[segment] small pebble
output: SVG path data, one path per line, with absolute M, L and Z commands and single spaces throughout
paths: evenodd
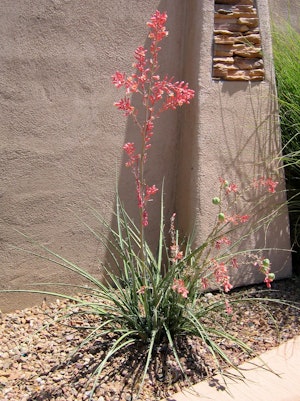
M 98 349 L 91 353 L 88 345 L 82 349 L 69 361 L 69 357 L 77 346 L 83 341 L 88 331 L 75 331 L 71 326 L 60 324 L 61 314 L 69 305 L 67 301 L 61 301 L 49 307 L 44 301 L 42 307 L 35 307 L 9 314 L 2 314 L 0 324 L 0 400 L 11 401 L 28 401 L 28 396 L 34 399 L 49 398 L 62 401 L 88 401 L 93 381 L 88 382 L 89 377 L 107 352 L 107 345 L 100 336 L 92 345 Z M 121 352 L 119 356 L 110 360 L 104 373 L 104 378 L 92 397 L 93 401 L 131 401 L 131 390 L 134 386 L 136 378 L 132 366 L 141 367 L 141 350 L 136 348 L 128 361 L 126 352 Z M 258 351 L 265 351 L 277 344 L 277 328 L 272 328 L 272 322 L 265 311 L 244 303 L 237 311 L 236 318 L 231 321 L 220 320 L 221 325 L 238 333 L 240 340 L 246 340 Z M 164 344 L 158 349 L 167 361 L 157 360 L 156 372 L 165 372 L 161 363 L 168 367 L 165 377 L 170 381 L 156 379 L 153 369 L 146 380 L 140 401 L 154 400 L 153 390 L 158 391 L 157 399 L 165 399 L 180 390 L 183 384 L 183 378 L 176 375 L 177 363 L 168 346 Z M 180 360 L 192 382 L 215 372 L 209 351 L 201 342 L 191 336 L 180 355 Z M 281 339 L 285 340 L 300 334 L 299 312 L 291 308 L 285 308 L 281 305 L 273 305 L 271 312 L 279 321 Z M 287 299 L 299 300 L 299 291 L 287 284 L 278 282 L 277 290 L 286 294 Z M 224 349 L 232 353 L 232 359 L 238 363 L 244 361 L 239 350 L 224 343 Z M 99 320 L 88 319 L 84 316 L 71 320 L 77 325 L 94 325 Z M 219 301 L 222 297 L 215 293 L 206 293 L 204 306 L 208 306 L 211 299 Z M 195 354 L 200 365 L 199 374 L 195 368 Z M 256 296 L 259 292 L 258 286 L 252 293 Z M 178 379 L 177 383 L 172 383 L 173 378 Z M 56 319 L 59 324 L 52 323 Z

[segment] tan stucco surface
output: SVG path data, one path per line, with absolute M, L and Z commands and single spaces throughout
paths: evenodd
M 111 75 L 117 70 L 131 72 L 134 51 L 139 44 L 147 44 L 147 32 L 146 23 L 156 8 L 168 9 L 169 25 L 173 27 L 171 39 L 165 43 L 162 72 L 179 77 L 181 72 L 182 26 L 183 11 L 180 0 L 175 8 L 172 1 L 92 1 L 6 0 L 0 2 L 1 48 L 0 65 L 1 199 L 1 223 L 0 266 L 1 288 L 22 288 L 30 282 L 58 282 L 71 280 L 66 272 L 18 251 L 10 250 L 10 244 L 24 245 L 24 241 L 15 229 L 32 236 L 55 251 L 76 262 L 93 272 L 101 274 L 98 262 L 106 257 L 104 250 L 73 213 L 79 214 L 82 219 L 97 228 L 96 223 L 88 211 L 89 204 L 97 208 L 110 222 L 114 208 L 115 187 L 119 183 L 121 196 L 129 201 L 132 210 L 136 200 L 131 174 L 123 168 L 122 144 L 130 139 L 132 127 L 112 104 L 124 95 L 111 85 Z M 161 134 L 157 148 L 152 157 L 155 161 L 151 173 L 158 183 L 165 175 L 166 203 L 169 211 L 174 197 L 174 159 L 177 136 L 177 113 L 168 113 L 160 120 Z M 22 307 L 35 301 L 33 296 L 13 295 L 1 295 L 0 308 Z
M 296 30 L 300 31 L 300 2 L 297 0 L 269 0 L 271 18 L 274 22 L 274 24 L 280 26 L 284 20 L 286 21 L 292 24 L 292 25 Z
M 165 215 L 177 211 L 181 228 L 188 230 L 196 223 L 197 241 L 201 241 L 211 224 L 213 213 L 210 201 L 219 175 L 230 174 L 239 180 L 249 173 L 250 166 L 278 152 L 278 134 L 275 108 L 269 32 L 269 9 L 265 0 L 258 1 L 264 45 L 267 80 L 258 84 L 214 82 L 211 78 L 211 43 L 213 24 L 213 4 L 211 0 L 114 1 L 108 0 L 83 2 L 79 0 L 1 0 L 0 5 L 0 96 L 1 170 L 0 203 L 0 289 L 23 288 L 31 282 L 75 282 L 71 274 L 33 256 L 10 248 L 12 244 L 23 247 L 25 242 L 18 230 L 33 237 L 56 252 L 76 262 L 93 273 L 102 274 L 99 260 L 104 261 L 106 256 L 103 246 L 96 241 L 78 217 L 97 229 L 99 225 L 88 211 L 89 205 L 98 209 L 109 222 L 113 221 L 115 187 L 119 186 L 120 194 L 133 214 L 135 209 L 134 185 L 130 172 L 123 168 L 122 144 L 133 139 L 134 129 L 112 105 L 123 94 L 111 86 L 110 77 L 117 70 L 131 72 L 134 49 L 141 44 L 148 44 L 145 23 L 156 8 L 168 12 L 170 37 L 165 41 L 161 60 L 162 72 L 190 82 L 190 86 L 196 90 L 196 97 L 192 105 L 179 112 L 167 112 L 160 120 L 149 163 L 149 181 L 158 185 L 165 176 Z M 268 245 L 283 248 L 289 248 L 287 214 L 271 228 Z M 40 298 L 29 295 L 0 295 L 0 308 L 4 311 L 23 307 L 38 302 Z M 285 265 L 287 252 L 274 253 L 273 267 L 283 276 L 291 274 L 289 261 Z M 159 213 L 159 202 L 153 202 L 148 237 L 154 244 Z M 236 283 L 257 281 L 257 276 L 236 277 Z M 252 238 L 254 247 L 262 243 L 260 238 Z
M 196 243 L 202 243 L 213 226 L 216 216 L 216 210 L 209 201 L 218 194 L 218 177 L 223 177 L 239 184 L 249 183 L 254 176 L 271 174 L 269 162 L 280 153 L 279 127 L 276 106 L 270 32 L 270 14 L 267 1 L 257 1 L 265 69 L 265 81 L 258 83 L 228 82 L 211 79 L 211 48 L 207 45 L 211 37 L 211 27 L 214 17 L 214 4 L 209 0 L 199 2 L 191 2 L 187 17 L 194 29 L 188 29 L 186 55 L 190 62 L 185 65 L 185 74 L 191 79 L 191 86 L 197 89 L 197 96 L 193 106 L 185 110 L 180 148 L 185 150 L 181 155 L 178 171 L 177 207 L 180 212 L 180 222 L 184 232 L 191 231 L 195 225 Z M 265 248 L 283 249 L 287 251 L 277 251 L 273 250 L 264 252 L 272 261 L 278 279 L 291 274 L 290 249 L 288 219 L 286 211 L 268 228 L 268 233 L 265 237 L 264 230 L 260 230 L 242 245 L 250 249 Z M 234 272 L 234 281 L 236 285 L 248 284 L 261 280 L 261 274 L 251 267 L 244 267 Z M 277 202 L 285 202 L 285 195 L 282 191 L 278 196 Z M 281 190 L 284 191 L 284 183 L 281 176 Z

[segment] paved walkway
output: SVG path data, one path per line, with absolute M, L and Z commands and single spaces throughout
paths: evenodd
M 281 345 L 277 348 L 271 350 L 261 355 L 262 359 L 276 374 L 264 369 L 255 367 L 254 365 L 248 362 L 240 366 L 246 371 L 244 371 L 246 378 L 245 382 L 228 379 L 228 385 L 231 395 L 219 386 L 222 385 L 222 378 L 216 376 L 213 381 L 204 381 L 192 387 L 198 394 L 198 396 L 190 390 L 179 393 L 167 398 L 168 401 L 197 401 L 201 400 L 224 401 L 300 401 L 300 336 Z M 252 362 L 262 365 L 260 360 L 256 358 Z M 230 369 L 229 372 L 234 372 Z

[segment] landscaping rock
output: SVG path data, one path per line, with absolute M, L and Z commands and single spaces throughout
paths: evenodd
M 90 331 L 74 329 L 74 325 L 92 327 L 99 323 L 99 319 L 91 316 L 77 314 L 60 323 L 58 318 L 70 311 L 74 304 L 66 301 L 40 306 L 9 314 L 2 314 L 0 321 L 0 401 L 88 401 L 93 385 L 92 374 L 105 355 L 113 337 L 99 338 L 92 345 L 86 345 L 74 355 L 74 351 Z M 217 313 L 212 324 L 222 328 L 228 333 L 236 336 L 250 346 L 255 352 L 259 354 L 300 333 L 300 315 L 298 310 L 286 305 L 275 303 L 267 303 L 264 307 L 244 302 L 235 306 L 234 302 L 232 315 Z M 180 360 L 188 376 L 189 382 L 184 379 L 177 364 L 176 359 L 165 345 L 157 350 L 149 369 L 141 396 L 141 401 L 149 401 L 168 397 L 193 383 L 206 379 L 217 372 L 213 359 L 210 355 L 205 344 L 197 338 L 177 338 L 177 344 Z M 133 389 L 137 390 L 141 371 L 144 361 L 145 347 L 136 345 L 116 354 L 109 362 L 100 378 L 93 397 L 93 401 L 127 401 L 131 399 Z M 229 300 L 239 297 L 264 298 L 278 298 L 282 300 L 300 301 L 300 291 L 296 280 L 284 280 L 273 284 L 275 292 L 265 290 L 265 286 L 255 286 L 234 290 L 229 296 Z M 239 348 L 224 340 L 220 346 L 237 365 L 247 359 Z M 223 294 L 210 292 L 205 295 L 203 301 L 206 305 L 223 299 Z M 26 356 L 19 355 L 26 350 Z

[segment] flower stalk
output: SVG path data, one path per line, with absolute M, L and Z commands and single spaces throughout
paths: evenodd
M 167 13 L 156 11 L 146 25 L 151 29 L 148 36 L 151 41 L 150 48 L 150 56 L 147 57 L 148 50 L 141 46 L 136 49 L 134 66 L 136 71 L 129 76 L 118 71 L 112 76 L 112 82 L 118 88 L 125 87 L 125 97 L 114 104 L 118 109 L 123 111 L 125 116 L 131 116 L 140 133 L 141 141 L 140 150 L 137 151 L 135 143 L 126 143 L 123 148 L 127 154 L 129 159 L 126 163 L 126 166 L 131 168 L 134 176 L 136 188 L 137 204 L 139 209 L 140 245 L 140 258 L 145 264 L 145 227 L 149 225 L 148 204 L 159 190 L 155 185 L 148 185 L 145 179 L 144 171 L 147 160 L 148 152 L 152 145 L 151 141 L 154 131 L 154 127 L 155 121 L 159 116 L 163 112 L 170 109 L 174 110 L 179 107 L 185 104 L 189 104 L 194 95 L 194 91 L 188 87 L 188 84 L 184 82 L 173 82 L 173 79 L 166 76 L 162 79 L 159 74 L 159 67 L 158 56 L 161 49 L 159 43 L 169 34 L 166 29 Z M 133 94 L 141 96 L 141 104 L 144 110 L 143 114 L 144 116 L 143 121 L 139 121 L 138 110 L 132 105 L 130 97 Z
M 124 350 L 141 347 L 145 363 L 139 381 L 132 386 L 138 397 L 145 381 L 148 369 L 154 362 L 158 349 L 166 346 L 173 354 L 183 377 L 187 378 L 179 356 L 178 339 L 186 339 L 190 336 L 197 336 L 206 351 L 210 352 L 214 366 L 222 374 L 224 362 L 239 371 L 238 366 L 227 356 L 224 344 L 231 343 L 243 353 L 253 354 L 248 345 L 216 325 L 215 320 L 216 314 L 233 314 L 237 299 L 230 299 L 227 293 L 232 289 L 230 269 L 241 269 L 244 264 L 255 266 L 264 276 L 266 285 L 269 289 L 275 277 L 271 270 L 271 261 L 263 256 L 263 250 L 240 250 L 240 245 L 253 233 L 255 208 L 259 205 L 261 211 L 275 192 L 278 183 L 269 177 L 258 177 L 246 188 L 240 189 L 237 184 L 221 178 L 218 194 L 211 199 L 215 209 L 215 221 L 204 243 L 195 247 L 190 236 L 181 244 L 175 222 L 176 214 L 171 215 L 169 235 L 164 234 L 163 196 L 161 196 L 161 214 L 159 225 L 158 250 L 154 254 L 145 237 L 145 231 L 149 223 L 148 206 L 158 192 L 157 185 L 146 182 L 145 167 L 152 144 L 156 119 L 165 111 L 173 110 L 191 102 L 195 92 L 184 82 L 175 81 L 167 76 L 160 78 L 158 57 L 160 49 L 160 43 L 168 34 L 166 28 L 167 14 L 156 11 L 148 22 L 150 43 L 149 52 L 142 45 L 135 50 L 135 72 L 130 75 L 117 71 L 111 79 L 116 87 L 125 89 L 125 94 L 115 105 L 127 117 L 132 118 L 139 135 L 139 141 L 125 143 L 123 148 L 127 156 L 126 167 L 131 169 L 134 179 L 137 204 L 139 215 L 137 223 L 128 215 L 118 196 L 116 198 L 116 212 L 117 224 L 115 229 L 93 209 L 92 213 L 95 219 L 110 232 L 108 238 L 85 223 L 85 225 L 106 248 L 114 264 L 114 268 L 104 267 L 107 277 L 106 281 L 97 278 L 82 268 L 29 237 L 25 236 L 38 251 L 24 251 L 78 275 L 87 285 L 75 285 L 76 290 L 80 290 L 89 297 L 73 297 L 48 291 L 24 290 L 71 299 L 75 307 L 65 315 L 67 319 L 80 313 L 88 319 L 93 315 L 93 328 L 79 346 L 78 350 L 100 339 L 105 340 L 109 334 L 108 350 L 93 373 L 94 383 L 90 395 L 91 400 L 109 360 Z M 205 300 L 204 291 L 217 288 L 222 292 L 222 301 Z M 258 200 L 252 210 L 249 203 L 245 214 L 240 206 L 253 199 L 254 194 Z M 259 229 L 277 212 L 258 219 Z M 140 102 L 139 110 L 132 104 L 131 97 L 133 93 Z M 64 288 L 70 284 L 60 283 Z

